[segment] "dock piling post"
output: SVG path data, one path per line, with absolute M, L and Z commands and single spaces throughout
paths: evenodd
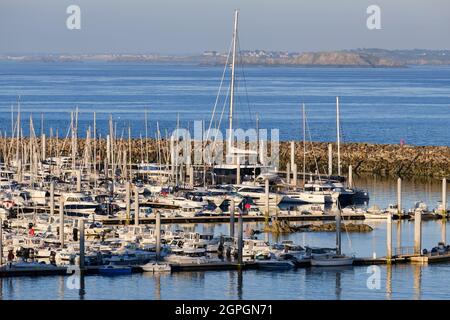
M 446 225 L 447 219 L 445 218 L 444 217 L 441 221 L 442 225 L 441 226 L 441 241 L 445 246 L 446 244 Z
M 332 176 L 332 171 L 333 165 L 332 161 L 333 157 L 332 152 L 332 145 L 330 142 L 328 145 L 328 175 L 331 176 Z
M 80 169 L 76 171 L 76 180 L 77 178 L 76 190 L 77 192 L 81 192 L 81 181 L 82 177 L 81 173 L 81 169 Z
M 239 154 L 236 158 L 236 184 L 241 184 L 241 180 L 240 163 L 240 157 Z
M 135 210 L 134 219 L 134 225 L 137 226 L 139 225 L 139 197 L 138 188 L 136 185 L 134 188 L 135 195 L 134 200 L 134 212 Z
M 295 163 L 292 167 L 293 175 L 293 181 L 292 183 L 295 188 L 297 185 L 297 166 Z
M 389 264 L 392 257 L 392 214 L 389 212 L 387 215 L 387 237 L 386 241 L 387 247 L 387 252 L 386 257 Z
M 42 134 L 41 139 L 42 155 L 42 160 L 45 160 L 46 158 L 46 138 L 45 134 Z
M 339 213 L 336 216 L 336 251 L 339 256 L 341 253 L 341 212 L 339 209 Z
M 399 217 L 400 218 L 401 218 L 402 210 L 402 179 L 399 177 L 397 180 L 397 210 Z
M 231 238 L 234 238 L 235 222 L 235 203 L 234 199 L 231 199 L 230 206 L 229 205 L 230 209 L 230 228 L 229 233 Z
M 414 253 L 417 254 L 421 254 L 422 236 L 421 234 L 422 230 L 422 226 L 421 217 L 422 213 L 418 210 L 414 213 Z
M 348 170 L 348 186 L 349 188 L 353 188 L 353 170 L 352 165 L 349 165 Z
M 190 165 L 189 168 L 189 183 L 191 187 L 194 187 L 194 169 L 193 165 Z
M 159 211 L 157 211 L 155 215 L 156 217 L 155 226 L 156 244 L 156 258 L 158 262 L 160 255 L 161 234 L 161 215 Z
M 286 181 L 288 185 L 291 183 L 291 176 L 290 165 L 289 162 L 286 166 Z
M 269 189 L 269 179 L 265 179 L 265 216 L 265 222 L 267 227 L 270 216 L 270 205 L 269 200 L 270 202 Z
M 243 219 L 242 214 L 243 216 L 243 212 L 240 210 L 239 216 L 238 219 L 238 263 L 239 267 L 241 267 L 243 262 Z
M 442 216 L 445 217 L 447 216 L 447 183 L 446 178 L 443 178 L 442 181 Z
M 446 232 L 447 212 L 447 183 L 446 178 L 443 178 L 442 181 L 442 219 L 441 224 L 442 222 L 441 229 L 441 242 L 443 242 L 445 246 L 446 244 Z
M 64 224 L 64 199 L 62 195 L 60 197 L 59 217 L 59 232 L 61 248 L 65 247 L 64 246 Z
M 80 241 L 79 245 L 80 249 L 80 254 L 79 267 L 80 271 L 84 271 L 85 265 L 85 231 L 84 220 L 82 219 L 79 220 L 80 238 L 79 242 Z
M 295 162 L 295 142 L 293 141 L 291 141 L 290 144 L 291 149 L 290 154 L 290 163 L 291 169 L 293 169 Z

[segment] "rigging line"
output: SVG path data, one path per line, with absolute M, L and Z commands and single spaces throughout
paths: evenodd
M 227 94 L 225 99 L 224 102 L 222 109 L 221 116 L 220 114 L 219 122 L 217 126 L 217 130 L 221 131 L 220 130 L 221 121 L 222 121 L 225 110 L 228 100 L 230 96 L 231 87 L 229 87 L 227 91 Z M 215 135 L 212 148 L 213 152 L 214 152 L 217 140 L 217 135 Z M 223 138 L 222 140 L 224 140 Z
M 319 178 L 319 182 L 320 180 L 320 172 L 316 156 L 314 150 L 314 148 L 312 144 L 312 138 L 309 126 L 308 119 L 306 116 L 306 109 L 305 111 L 305 118 L 306 130 L 308 133 L 310 143 L 311 151 L 313 155 L 316 168 L 318 172 Z
M 62 147 L 61 147 L 59 156 L 62 156 L 62 152 L 64 151 L 64 148 L 66 144 L 67 138 L 68 140 L 69 132 L 71 132 L 71 127 L 72 123 L 70 123 L 68 128 L 67 133 L 64 139 Z
M 241 61 L 240 66 L 242 74 L 244 84 L 246 99 L 249 116 L 249 119 L 250 123 L 254 123 L 254 119 L 253 119 L 250 107 L 250 103 L 249 98 L 247 85 L 245 73 L 243 63 L 243 59 L 242 57 L 240 44 L 239 40 L 239 36 L 237 34 L 237 40 L 239 56 Z
M 219 87 L 218 94 L 217 94 L 214 106 L 209 125 L 207 132 L 207 136 L 205 140 L 207 141 L 209 138 L 209 136 L 212 125 L 215 115 L 216 110 L 221 93 L 224 80 L 229 61 L 230 56 L 231 54 L 232 44 L 231 42 L 229 49 L 224 67 L 223 71 L 222 76 Z

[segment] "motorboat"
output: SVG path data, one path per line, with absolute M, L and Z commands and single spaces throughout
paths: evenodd
M 146 264 L 141 266 L 142 270 L 145 272 L 159 273 L 162 272 L 171 272 L 171 267 L 169 264 L 165 263 L 154 262 L 150 262 Z
M 414 208 L 409 210 L 410 218 L 410 219 L 414 219 L 416 213 L 420 213 L 421 215 L 421 219 L 425 220 L 428 219 L 435 219 L 437 216 L 435 212 L 429 210 L 427 204 L 422 201 L 418 201 L 414 203 Z
M 381 210 L 378 206 L 374 205 L 366 210 L 366 212 L 364 212 L 364 215 L 365 219 L 387 219 L 388 215 L 389 214 L 385 211 Z
M 248 185 L 242 185 L 240 186 L 236 186 L 236 192 L 240 195 L 247 198 L 251 198 L 256 205 L 261 206 L 266 206 L 266 197 L 265 188 L 260 186 Z M 269 194 L 269 206 L 276 206 L 283 201 L 286 197 L 285 195 L 271 192 Z
M 287 191 L 284 193 L 285 197 L 283 201 L 284 203 L 303 204 L 321 204 L 333 202 L 331 195 L 327 193 L 319 191 Z
M 312 267 L 313 266 L 318 266 L 322 267 L 333 266 L 346 266 L 353 265 L 354 258 L 345 255 L 335 254 L 325 254 L 327 255 L 313 256 L 310 261 Z
M 258 268 L 258 269 L 271 270 L 282 270 L 291 269 L 295 267 L 295 263 L 292 261 L 285 259 L 277 259 L 275 255 L 273 254 L 257 254 L 255 257 L 255 262 Z
M 108 265 L 105 266 L 98 269 L 98 270 L 101 275 L 107 276 L 126 275 L 127 275 L 132 273 L 132 268 L 128 266 Z
M 63 193 L 61 196 L 63 197 L 65 214 L 72 216 L 88 217 L 96 212 L 96 211 L 101 209 L 100 204 L 94 200 L 91 196 L 85 193 L 79 192 L 71 192 L 69 193 Z

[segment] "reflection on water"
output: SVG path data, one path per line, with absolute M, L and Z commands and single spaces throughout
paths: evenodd
M 81 291 L 60 287 L 65 280 L 64 276 L 31 278 L 23 277 L 12 279 L 0 279 L 0 298 L 5 299 L 133 299 L 157 300 L 164 299 L 234 299 L 240 300 L 257 299 L 404 299 L 448 299 L 450 281 L 441 275 L 450 272 L 450 265 L 442 264 L 438 266 L 406 265 L 393 265 L 379 266 L 381 271 L 381 286 L 373 289 L 367 285 L 368 277 L 374 273 L 367 273 L 367 267 L 323 268 L 310 268 L 279 272 L 251 270 L 243 271 L 215 271 L 205 272 L 203 277 L 199 277 L 197 272 L 188 272 L 168 274 L 137 274 L 130 276 L 105 277 L 99 276 L 87 276 L 85 290 Z M 425 279 L 427 288 L 423 288 Z
M 390 299 L 389 300 L 392 298 L 392 266 L 393 265 L 390 264 L 386 265 L 386 299 Z
M 428 204 L 429 208 L 434 208 L 437 206 L 437 202 L 441 200 L 441 194 L 442 182 L 437 179 L 404 178 L 402 181 L 402 201 L 403 207 L 407 210 L 413 207 L 416 201 L 423 201 Z M 354 183 L 357 188 L 368 190 L 370 197 L 370 205 L 377 205 L 381 208 L 386 208 L 389 204 L 393 204 L 397 203 L 397 182 L 395 178 L 382 177 L 378 176 L 367 176 L 363 177 L 354 177 Z
M 414 299 L 419 300 L 421 299 L 421 284 L 422 266 L 419 264 L 416 264 L 412 265 L 414 280 L 414 286 L 413 284 L 414 292 Z

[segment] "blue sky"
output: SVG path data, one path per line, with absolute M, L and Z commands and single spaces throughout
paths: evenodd
M 226 51 L 230 43 L 234 8 L 240 9 L 239 29 L 241 49 L 257 49 L 300 51 L 316 51 L 374 47 L 392 49 L 409 49 L 413 48 L 450 49 L 450 1 L 444 0 L 239 0 L 72 0 L 0 0 L 0 54 L 13 53 L 167 53 L 175 54 L 200 53 L 206 50 Z M 81 7 L 81 30 L 67 30 L 66 25 L 66 8 L 73 3 Z M 381 7 L 381 30 L 368 30 L 366 26 L 366 8 L 374 3 Z

